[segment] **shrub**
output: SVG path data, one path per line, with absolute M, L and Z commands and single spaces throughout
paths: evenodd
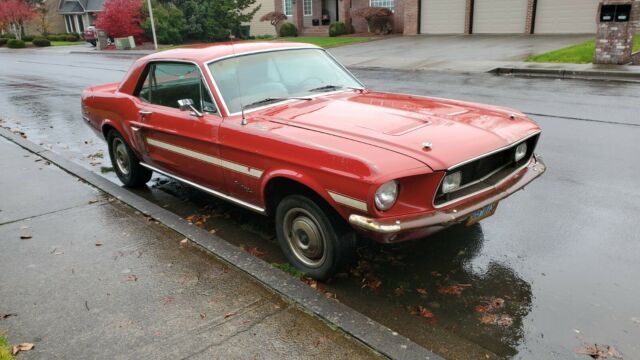
M 65 41 L 66 37 L 66 35 L 50 35 L 45 38 L 51 41 Z
M 0 36 L 3 38 L 8 39 L 14 39 L 16 38 L 15 34 L 11 33 L 6 33 Z
M 4 38 L 0 38 L 0 47 L 4 46 L 7 43 L 8 39 Z
M 24 48 L 25 46 L 25 42 L 21 40 L 15 39 L 11 39 L 7 42 L 7 46 L 10 48 L 15 49 Z
M 43 37 L 38 37 L 40 38 L 34 38 L 32 42 L 34 46 L 40 47 L 44 47 L 51 46 L 51 42 L 47 39 Z
M 370 32 L 374 32 L 378 34 L 387 34 L 391 32 L 393 28 L 391 21 L 393 14 L 388 8 L 382 7 L 369 7 L 365 8 L 361 8 L 356 10 L 351 14 L 355 17 L 364 18 L 367 22 L 368 27 Z
M 335 22 L 330 25 L 329 30 L 329 36 L 334 37 L 346 34 L 347 32 L 345 24 L 342 22 Z
M 79 36 L 76 34 L 69 34 L 65 36 L 64 37 L 64 41 L 71 42 L 75 42 L 79 41 Z
M 297 29 L 295 25 L 291 23 L 285 23 L 281 26 L 279 35 L 282 37 L 296 37 L 297 35 Z
M 34 38 L 34 36 L 26 35 L 27 36 L 22 36 L 22 40 L 26 42 L 31 42 Z

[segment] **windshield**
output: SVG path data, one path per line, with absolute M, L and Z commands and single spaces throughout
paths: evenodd
M 241 112 L 243 106 L 251 107 L 253 105 L 272 103 L 286 100 L 292 97 L 306 97 L 324 92 L 352 88 L 362 88 L 361 84 L 321 49 L 294 49 L 290 50 L 275 51 L 244 55 L 211 63 L 209 67 L 214 80 L 231 114 Z

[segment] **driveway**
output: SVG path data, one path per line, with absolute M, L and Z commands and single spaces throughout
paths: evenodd
M 483 72 L 488 71 L 496 67 L 520 62 L 530 55 L 549 51 L 585 41 L 593 37 L 589 35 L 539 35 L 535 36 L 525 35 L 419 35 L 415 36 L 392 37 L 387 39 L 352 45 L 331 49 L 331 53 L 348 67 L 405 69 L 412 70 L 437 70 Z

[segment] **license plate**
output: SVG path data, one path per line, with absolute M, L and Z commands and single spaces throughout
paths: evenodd
M 494 214 L 497 208 L 498 203 L 494 203 L 477 210 L 473 212 L 467 220 L 466 225 L 469 226 L 475 224 L 484 219 Z

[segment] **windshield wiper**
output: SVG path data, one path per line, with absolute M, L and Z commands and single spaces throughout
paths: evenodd
M 339 90 L 344 88 L 359 91 L 365 90 L 361 88 L 360 88 L 339 85 L 335 85 L 329 84 L 331 85 L 327 85 L 315 88 L 308 90 L 308 92 L 321 92 L 335 90 Z
M 252 107 L 259 105 L 265 104 L 282 101 L 289 100 L 303 100 L 307 101 L 312 100 L 311 98 L 307 97 L 279 97 L 277 98 L 267 98 L 248 104 L 243 106 L 243 110 Z

